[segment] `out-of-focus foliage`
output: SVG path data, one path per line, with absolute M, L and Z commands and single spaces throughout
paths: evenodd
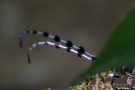
M 90 66 L 85 72 L 76 79 L 74 81 L 76 82 L 74 83 L 79 82 L 85 79 L 87 76 L 95 74 L 99 72 L 104 71 L 110 69 L 114 69 L 114 67 L 117 71 L 121 66 L 125 65 L 129 68 L 133 68 L 131 67 L 135 66 L 135 8 L 133 8 L 128 14 L 122 22 L 117 26 L 112 34 L 112 36 L 110 40 L 99 56 L 97 61 Z

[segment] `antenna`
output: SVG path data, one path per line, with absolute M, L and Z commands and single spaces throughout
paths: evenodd
M 52 39 L 54 42 L 47 41 L 37 42 L 33 44 L 32 45 L 28 50 L 29 54 L 28 52 L 28 58 L 29 64 L 31 60 L 30 59 L 32 49 L 38 46 L 44 45 L 55 46 L 57 48 L 65 49 L 67 52 L 71 52 L 78 55 L 78 57 L 82 57 L 90 61 L 95 62 L 96 58 L 95 55 L 93 55 L 87 52 L 86 51 L 83 46 L 77 46 L 72 42 L 69 40 L 67 41 L 62 39 L 57 35 L 53 35 L 46 33 L 48 32 L 43 32 L 35 30 L 27 30 L 23 32 L 22 32 L 19 37 L 19 45 L 22 49 L 23 45 L 23 41 L 26 35 L 37 35 Z
M 79 57 L 82 57 L 90 61 L 92 61 L 92 57 L 90 57 L 84 53 L 81 52 L 81 50 L 80 48 L 78 51 L 73 49 L 74 48 L 68 49 L 68 47 L 63 45 L 59 43 L 56 43 L 48 41 L 40 41 L 38 42 L 37 42 L 31 45 L 28 49 L 28 63 L 32 62 L 31 61 L 31 58 L 30 58 L 32 50 L 37 47 L 40 46 L 44 45 L 49 46 L 55 47 L 59 49 L 69 50 L 67 51 L 70 52 L 71 52 L 75 54 L 79 55 Z M 80 50 L 80 51 L 79 51 L 79 50 Z

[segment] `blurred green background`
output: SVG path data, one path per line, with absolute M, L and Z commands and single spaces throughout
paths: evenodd
M 81 73 L 85 71 L 91 64 L 87 61 L 83 60 L 72 54 L 68 54 L 64 51 L 49 47 L 40 47 L 34 50 L 32 56 L 32 65 L 27 64 L 26 59 L 27 61 L 26 52 L 28 46 L 35 41 L 39 40 L 45 40 L 40 37 L 36 37 L 28 36 L 25 40 L 25 48 L 21 50 L 18 46 L 18 37 L 21 32 L 29 28 L 38 29 L 36 30 L 46 31 L 52 34 L 56 34 L 60 36 L 64 39 L 72 41 L 78 45 L 82 45 L 90 52 L 98 56 L 99 53 L 105 45 L 111 36 L 112 31 L 116 26 L 120 22 L 121 22 L 126 15 L 129 10 L 134 6 L 134 0 L 75 0 L 19 0 L 1 0 L 0 3 L 0 58 L 0 89 L 3 90 L 43 90 L 44 87 L 51 87 L 55 90 L 65 90 L 66 86 L 67 88 L 70 82 Z
M 99 73 L 110 70 L 116 70 L 116 72 L 119 72 L 122 67 L 125 66 L 132 72 L 135 66 L 135 8 L 132 8 L 127 15 L 117 26 L 112 33 L 112 35 L 110 39 L 103 50 L 101 52 L 95 63 L 94 63 L 83 73 L 82 74 L 78 79 L 80 79 L 80 81 L 84 80 L 87 76 L 94 75 L 97 73 Z M 78 81 L 76 80 L 75 80 L 76 82 Z

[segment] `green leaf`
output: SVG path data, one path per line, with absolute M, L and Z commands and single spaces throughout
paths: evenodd
M 75 84 L 82 81 L 83 80 L 88 76 L 93 75 L 97 73 L 111 69 L 111 70 L 115 68 L 116 69 L 118 70 L 121 66 L 125 65 L 130 68 L 133 68 L 131 67 L 135 66 L 135 8 L 133 8 L 128 14 L 122 22 L 117 26 L 112 34 L 112 36 L 110 40 L 99 56 L 97 61 L 90 66 L 87 70 L 71 83 L 74 84 Z

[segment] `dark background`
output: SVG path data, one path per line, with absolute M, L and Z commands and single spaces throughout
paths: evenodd
M 0 3 L 0 89 L 3 90 L 42 90 L 46 87 L 51 87 L 55 90 L 64 90 L 64 88 L 68 86 L 68 83 L 87 68 L 91 64 L 87 61 L 79 58 L 73 54 L 69 54 L 62 50 L 58 50 L 54 48 L 50 47 L 40 47 L 34 50 L 32 56 L 32 64 L 27 64 L 27 58 L 26 54 L 28 46 L 29 46 L 34 42 L 38 40 L 44 40 L 43 38 L 39 37 L 28 36 L 25 40 L 25 48 L 22 49 L 18 47 L 18 37 L 21 32 L 29 28 L 36 29 L 40 31 L 46 31 L 52 34 L 56 34 L 62 37 L 63 39 L 72 41 L 78 45 L 82 45 L 90 52 L 98 56 L 99 52 L 100 52 L 111 35 L 112 31 L 119 22 L 123 19 L 130 8 L 133 7 L 135 0 L 1 0 Z

